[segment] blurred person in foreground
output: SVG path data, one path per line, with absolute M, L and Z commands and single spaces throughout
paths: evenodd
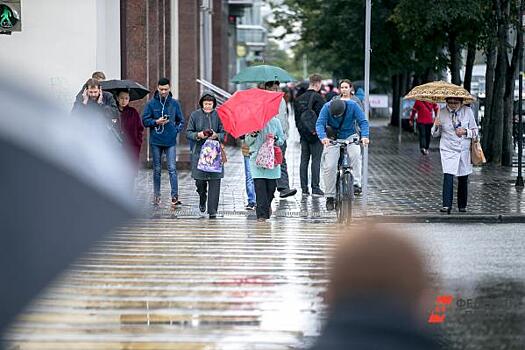
M 324 329 L 312 350 L 356 349 L 363 350 L 413 350 L 418 349 L 431 350 L 439 348 L 437 341 L 431 334 L 423 329 L 428 317 L 427 289 L 429 284 L 429 277 L 424 260 L 415 246 L 406 239 L 394 232 L 383 227 L 370 226 L 352 235 L 339 245 L 332 268 L 330 282 L 327 293 L 327 299 L 329 306 L 329 315 Z

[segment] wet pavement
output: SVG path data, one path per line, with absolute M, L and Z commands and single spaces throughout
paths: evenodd
M 362 204 L 362 198 L 358 196 L 354 209 L 354 217 L 359 218 L 370 216 L 381 219 L 396 218 L 400 220 L 428 219 L 447 220 L 451 219 L 476 221 L 485 218 L 511 217 L 514 221 L 525 222 L 525 203 L 522 191 L 517 191 L 514 185 L 518 168 L 489 166 L 475 167 L 474 172 L 469 178 L 469 201 L 467 213 L 459 213 L 455 207 L 451 215 L 439 213 L 441 206 L 442 175 L 438 144 L 439 139 L 432 139 L 430 154 L 426 156 L 420 153 L 416 135 L 404 132 L 400 143 L 398 139 L 398 129 L 386 126 L 386 120 L 373 120 L 371 132 L 372 143 L 369 147 L 369 191 L 366 211 Z M 164 203 L 159 210 L 152 212 L 150 204 L 152 200 L 152 177 L 151 170 L 140 170 L 137 181 L 138 201 L 145 215 L 166 218 L 178 217 L 195 218 L 200 216 L 198 208 L 198 196 L 189 171 L 179 171 L 179 196 L 183 204 L 176 213 L 170 209 L 169 186 L 167 174 L 163 173 L 162 179 L 163 199 Z M 297 195 L 283 199 L 277 198 L 274 204 L 274 212 L 277 217 L 296 217 L 333 220 L 336 214 L 325 211 L 325 198 L 301 195 L 299 177 L 300 147 L 297 133 L 293 130 L 289 143 L 286 155 L 289 170 L 290 186 L 298 189 Z M 244 181 L 243 159 L 239 148 L 229 147 L 227 151 L 228 155 L 228 162 L 225 167 L 225 177 L 222 181 L 219 214 L 225 217 L 234 217 L 239 216 L 253 218 L 253 212 L 246 212 L 243 207 L 247 202 Z
M 181 208 L 174 211 L 169 207 L 167 173 L 163 174 L 163 204 L 159 210 L 151 211 L 151 170 L 142 170 L 137 180 L 138 200 L 145 217 L 118 229 L 95 246 L 34 301 L 12 326 L 3 339 L 7 349 L 285 349 L 305 348 L 318 335 L 326 314 L 324 295 L 328 281 L 328 269 L 337 239 L 360 224 L 358 219 L 343 233 L 334 222 L 334 213 L 324 211 L 324 198 L 296 196 L 274 202 L 275 217 L 265 224 L 257 223 L 253 212 L 246 212 L 242 158 L 237 149 L 231 148 L 220 200 L 220 217 L 216 220 L 200 218 L 194 184 L 187 171 L 179 173 Z M 448 321 L 437 328 L 445 332 L 444 342 L 449 349 L 523 349 L 524 312 L 523 308 L 525 268 L 523 243 L 525 224 L 394 224 L 419 242 L 441 281 L 435 288 L 435 295 L 452 294 L 457 305 L 448 315 Z M 372 130 L 374 142 L 370 148 L 370 190 L 368 214 L 380 217 L 436 215 L 441 195 L 441 176 L 438 151 L 432 147 L 430 156 L 420 156 L 415 136 L 404 135 L 402 144 L 397 143 L 397 130 L 376 125 Z M 519 192 L 513 189 L 514 170 L 483 167 L 472 176 L 470 190 L 470 213 L 465 216 L 511 214 L 520 216 L 524 208 Z M 299 153 L 296 140 L 292 139 L 287 155 L 292 186 L 299 187 L 298 175 Z M 475 308 L 465 300 L 480 298 L 514 303 L 488 312 L 486 306 Z M 361 209 L 357 207 L 356 216 L 363 216 Z
M 319 332 L 320 320 L 325 308 L 322 295 L 327 283 L 327 266 L 338 234 L 328 226 L 314 224 L 305 228 L 302 221 L 290 220 L 261 224 L 242 218 L 233 218 L 213 221 L 185 219 L 140 221 L 129 227 L 122 227 L 74 264 L 69 271 L 31 305 L 6 337 L 11 341 L 7 349 L 286 349 L 300 346 L 305 340 Z
M 338 238 L 351 232 L 357 225 L 353 225 L 343 232 L 334 224 L 309 222 L 306 226 L 304 219 L 282 218 L 262 224 L 240 217 L 219 220 L 195 219 L 166 219 L 140 220 L 127 227 L 121 227 L 81 258 L 28 308 L 5 336 L 6 349 L 291 349 L 308 347 L 319 333 L 326 315 L 324 296 L 328 281 L 328 267 Z M 430 292 L 432 299 L 439 295 L 452 295 L 455 301 L 447 312 L 447 321 L 433 328 L 444 333 L 441 339 L 447 349 L 524 349 L 525 261 L 523 257 L 524 224 L 390 224 L 418 242 L 433 271 L 434 287 Z

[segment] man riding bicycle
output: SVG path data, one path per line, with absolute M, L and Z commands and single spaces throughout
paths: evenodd
M 332 140 L 351 140 L 358 139 L 360 135 L 356 132 L 355 125 L 355 121 L 359 125 L 362 137 L 361 142 L 366 145 L 369 143 L 369 124 L 360 108 L 354 101 L 335 99 L 325 104 L 321 110 L 319 117 L 316 124 L 316 130 L 319 138 L 324 145 L 322 160 L 323 175 L 325 184 L 326 210 L 335 210 L 334 199 L 336 192 L 337 167 L 340 154 L 338 145 L 334 145 L 329 142 Z M 361 155 L 360 146 L 352 143 L 347 146 L 347 151 L 349 156 L 353 175 L 357 189 L 361 189 L 361 170 L 359 167 L 359 159 Z

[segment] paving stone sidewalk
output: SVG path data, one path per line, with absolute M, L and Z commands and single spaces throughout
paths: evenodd
M 369 148 L 369 182 L 368 202 L 366 213 L 362 205 L 362 198 L 358 198 L 354 208 L 354 216 L 358 218 L 368 216 L 390 218 L 438 218 L 447 219 L 447 214 L 438 213 L 441 203 L 442 173 L 437 139 L 432 140 L 430 154 L 426 156 L 420 153 L 416 135 L 404 132 L 399 143 L 397 128 L 386 126 L 384 121 L 371 120 L 371 144 Z M 500 217 L 511 217 L 525 222 L 525 208 L 522 191 L 517 191 L 514 185 L 517 173 L 517 168 L 486 166 L 475 167 L 474 172 L 469 178 L 469 192 L 468 213 L 458 213 L 456 203 L 454 198 L 454 211 L 448 217 L 478 219 Z M 152 174 L 150 169 L 142 169 L 137 179 L 137 199 L 147 215 L 151 214 L 157 217 L 199 217 L 197 192 L 189 171 L 179 171 L 179 195 L 183 205 L 177 211 L 172 211 L 169 206 L 169 186 L 167 172 L 163 171 L 162 178 L 163 203 L 160 209 L 151 212 L 152 190 Z M 254 213 L 245 211 L 244 206 L 247 202 L 244 181 L 243 159 L 239 148 L 229 147 L 225 175 L 222 183 L 219 214 L 225 217 L 242 215 L 253 219 Z M 318 219 L 335 219 L 334 213 L 325 211 L 325 199 L 321 197 L 303 196 L 299 190 L 297 195 L 284 199 L 277 199 L 274 203 L 275 217 L 302 217 Z M 291 186 L 300 189 L 299 175 L 300 147 L 297 131 L 294 130 L 290 138 L 286 155 L 288 166 Z

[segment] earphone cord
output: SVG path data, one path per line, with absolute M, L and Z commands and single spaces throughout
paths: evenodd
M 157 134 L 162 134 L 164 130 L 164 125 L 160 125 L 160 126 L 155 127 L 155 130 Z M 164 115 L 164 111 L 165 105 L 167 98 L 165 100 L 163 104 L 162 99 L 162 98 L 163 97 L 159 96 L 160 102 L 162 106 L 161 115 L 162 118 Z

